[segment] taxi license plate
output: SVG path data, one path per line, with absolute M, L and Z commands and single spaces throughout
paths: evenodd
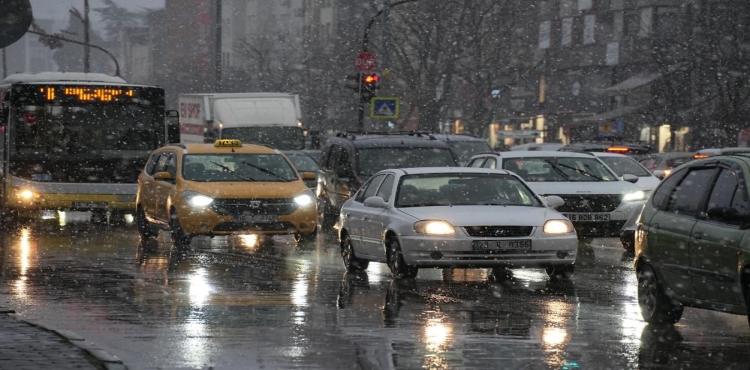
M 107 202 L 72 202 L 72 207 L 75 208 L 100 209 L 109 207 Z
M 496 250 L 531 250 L 531 240 L 507 240 L 497 241 L 490 240 L 486 241 L 473 241 L 473 248 L 475 251 Z
M 564 214 L 570 221 L 574 221 L 601 222 L 605 222 L 610 220 L 610 213 L 570 213 L 568 214 Z
M 244 222 L 259 223 L 265 223 L 274 222 L 278 221 L 278 216 L 276 215 L 244 215 L 240 217 L 240 220 Z

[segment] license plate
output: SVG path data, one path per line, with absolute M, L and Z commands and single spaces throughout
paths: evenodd
M 610 213 L 573 213 L 571 214 L 563 214 L 571 221 L 578 221 L 599 222 L 604 222 L 610 220 Z
M 241 216 L 241 221 L 245 222 L 258 223 L 265 223 L 274 222 L 278 221 L 278 216 L 276 215 L 245 215 Z
M 490 240 L 486 241 L 473 241 L 473 249 L 478 251 L 487 250 L 531 250 L 531 240 L 505 240 L 499 241 Z
M 96 209 L 108 208 L 108 203 L 106 202 L 72 202 L 72 207 L 75 208 Z

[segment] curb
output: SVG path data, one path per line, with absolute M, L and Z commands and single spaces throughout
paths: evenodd
M 77 333 L 67 330 L 58 330 L 50 327 L 43 323 L 31 320 L 22 319 L 15 315 L 15 310 L 5 307 L 0 307 L 0 314 L 6 314 L 20 321 L 30 325 L 53 333 L 65 339 L 78 348 L 84 351 L 102 363 L 107 370 L 127 370 L 127 368 L 120 359 L 113 355 L 98 347 L 94 344 L 90 342 L 86 342 L 84 338 Z

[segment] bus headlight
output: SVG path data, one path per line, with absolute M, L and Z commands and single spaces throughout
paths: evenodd
M 34 197 L 34 192 L 28 189 L 23 189 L 25 190 L 21 190 L 18 194 L 21 199 L 24 200 L 28 201 L 33 199 Z

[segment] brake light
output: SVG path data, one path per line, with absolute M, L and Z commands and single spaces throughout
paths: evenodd
M 607 152 L 616 153 L 627 153 L 631 150 L 629 148 L 625 147 L 610 147 L 606 149 Z

